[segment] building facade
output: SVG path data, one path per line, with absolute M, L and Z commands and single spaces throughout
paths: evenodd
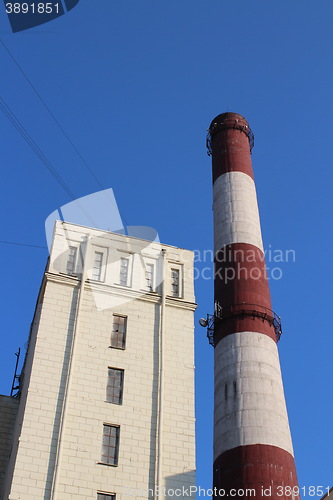
M 189 251 L 140 239 L 58 221 L 55 226 L 52 248 L 42 283 L 30 334 L 29 344 L 21 379 L 21 392 L 11 451 L 2 488 L 2 500 L 26 500 L 110 500 L 128 498 L 154 498 L 166 490 L 181 492 L 195 483 L 194 355 L 194 319 L 193 254 Z

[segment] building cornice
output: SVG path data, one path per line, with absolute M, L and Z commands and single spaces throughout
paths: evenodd
M 86 291 L 90 291 L 94 293 L 110 294 L 116 297 L 137 300 L 159 304 L 161 301 L 161 296 L 156 292 L 146 292 L 143 290 L 135 290 L 129 287 L 123 287 L 115 285 L 109 285 L 102 282 L 98 283 L 87 280 L 84 288 Z M 49 272 L 45 272 L 45 277 L 46 281 L 60 284 L 70 286 L 74 288 L 80 286 L 80 281 L 78 277 L 64 274 L 58 274 Z M 166 297 L 166 305 L 169 306 L 195 311 L 197 307 L 197 303 L 174 297 Z

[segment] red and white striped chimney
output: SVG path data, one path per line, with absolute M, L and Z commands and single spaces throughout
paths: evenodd
M 215 395 L 214 410 L 214 484 L 216 498 L 230 496 L 241 498 L 248 496 L 277 500 L 299 498 L 292 444 L 283 388 L 277 345 L 281 331 L 279 318 L 272 310 L 263 249 L 257 200 L 251 160 L 251 151 L 253 144 L 253 135 L 247 122 L 241 115 L 229 112 L 217 116 L 210 125 L 207 143 L 213 166 L 213 191 L 215 266 L 214 293 L 215 297 L 215 311 L 213 340 L 214 346 Z

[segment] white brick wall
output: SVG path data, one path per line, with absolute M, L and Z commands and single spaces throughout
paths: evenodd
M 149 253 L 149 258 L 156 260 L 156 273 L 161 273 L 161 245 L 153 243 L 148 253 L 145 241 L 67 224 L 57 223 L 49 267 L 42 296 L 43 301 L 40 318 L 32 332 L 29 354 L 33 364 L 27 363 L 22 402 L 26 402 L 9 500 L 49 499 L 62 411 L 71 342 L 77 319 L 78 278 L 65 276 L 67 239 L 83 242 L 85 234 L 90 232 L 93 236 L 91 244 L 102 243 L 108 257 L 103 283 L 87 283 L 84 292 L 71 370 L 59 463 L 56 500 L 96 499 L 97 491 L 116 493 L 118 500 L 125 498 L 149 498 L 145 490 L 155 487 L 156 437 L 159 365 L 159 337 L 161 302 L 161 286 L 156 287 L 157 292 L 147 293 L 142 272 L 142 254 Z M 193 312 L 195 308 L 193 286 L 193 252 L 162 245 L 167 251 L 167 276 L 169 280 L 171 267 L 176 261 L 183 268 L 182 298 L 166 298 L 164 345 L 164 401 L 162 467 L 163 485 L 169 488 L 187 487 L 195 483 L 194 386 L 194 365 Z M 120 425 L 120 441 L 118 466 L 100 465 L 103 427 L 103 423 Z M 116 405 L 105 402 L 108 366 L 125 369 L 123 405 Z M 131 287 L 121 287 L 117 282 L 115 271 L 117 263 L 110 258 L 114 248 L 131 253 L 133 265 L 131 272 Z M 118 350 L 109 347 L 114 312 L 128 316 L 126 350 Z M 118 305 L 109 306 L 116 296 Z M 78 260 L 77 271 L 81 272 L 82 264 Z
M 293 450 L 285 401 L 278 352 L 276 342 L 265 334 L 245 331 L 226 336 L 217 345 L 214 350 L 215 362 L 215 392 L 214 445 L 214 459 L 220 456 L 224 451 L 241 446 L 257 444 L 265 444 L 278 447 L 286 450 L 293 456 Z
M 256 190 L 254 181 L 249 175 L 242 172 L 234 171 L 220 175 L 216 180 L 213 187 L 214 221 L 214 231 L 215 253 L 225 246 L 235 243 L 246 243 L 251 244 L 263 250 L 261 231 Z

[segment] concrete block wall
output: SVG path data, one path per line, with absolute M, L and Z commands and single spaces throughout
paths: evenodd
M 4 477 L 8 464 L 13 441 L 14 427 L 19 403 L 19 399 L 4 395 L 0 395 L 0 498 L 3 489 Z
M 155 291 L 149 293 L 142 285 L 142 244 L 140 240 L 66 224 L 65 240 L 69 236 L 84 245 L 84 237 L 90 231 L 104 241 L 102 246 L 110 256 L 114 247 L 122 250 L 130 248 L 133 261 L 131 286 L 123 287 L 116 283 L 110 267 L 106 266 L 103 283 L 86 282 L 79 315 L 77 310 L 80 276 L 67 276 L 64 271 L 66 266 L 63 224 L 57 223 L 49 267 L 44 279 L 36 325 L 32 332 L 30 353 L 31 363 L 26 365 L 25 383 L 22 390 L 24 408 L 16 430 L 18 446 L 7 481 L 7 491 L 12 478 L 9 500 L 57 499 L 61 500 L 96 499 L 98 491 L 115 493 L 118 500 L 125 498 L 151 498 L 156 476 L 157 418 L 160 357 L 161 288 L 158 284 Z M 178 264 L 181 271 L 181 297 L 167 297 L 165 311 L 164 354 L 164 406 L 161 459 L 163 486 L 170 488 L 187 487 L 195 483 L 194 357 L 193 314 L 195 307 L 193 285 L 193 252 L 162 245 L 166 250 L 166 285 L 170 293 L 171 268 Z M 101 464 L 103 424 L 120 425 L 119 457 L 117 466 Z M 106 403 L 106 393 L 108 367 L 124 369 L 124 388 L 122 405 Z M 126 346 L 124 350 L 109 347 L 114 313 L 127 316 Z M 148 257 L 156 260 L 156 272 L 160 272 L 161 245 L 154 243 Z M 56 496 L 50 497 L 56 462 L 57 464 Z M 75 348 L 71 351 L 74 332 Z M 66 405 L 63 399 L 67 390 Z

